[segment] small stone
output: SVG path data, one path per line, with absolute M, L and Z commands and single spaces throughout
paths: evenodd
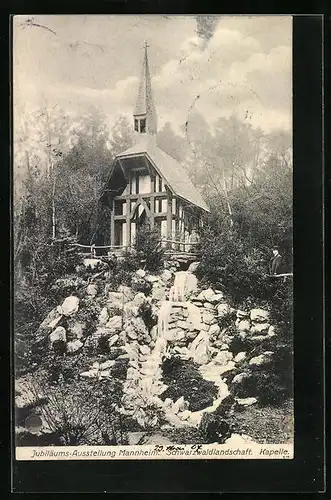
M 204 311 L 202 317 L 203 322 L 207 325 L 211 325 L 212 324 L 217 322 L 215 315 L 210 312 Z
M 179 417 L 183 420 L 185 420 L 189 419 L 189 416 L 190 418 L 192 412 L 188 410 L 184 410 L 184 411 L 180 413 Z
M 213 359 L 213 362 L 217 364 L 222 366 L 227 365 L 227 363 L 233 359 L 233 355 L 230 351 L 222 350 L 224 351 L 220 351 Z
M 115 364 L 115 360 L 108 360 L 100 364 L 100 370 L 106 370 L 112 368 Z
M 234 358 L 234 362 L 238 363 L 242 361 L 246 358 L 246 352 L 239 352 Z
M 97 285 L 93 284 L 89 284 L 87 287 L 86 291 L 88 295 L 93 297 L 97 295 L 98 291 L 98 289 Z
M 185 409 L 185 401 L 183 396 L 182 396 L 172 405 L 172 409 L 175 414 L 176 414 L 180 411 Z
M 224 294 L 222 292 L 220 293 L 216 293 L 212 296 L 210 297 L 209 301 L 213 304 L 217 304 L 221 302 L 224 298 Z
M 245 371 L 234 376 L 233 380 L 232 378 L 232 383 L 235 384 L 239 384 L 245 379 L 249 378 L 249 376 Z
M 218 305 L 217 308 L 218 317 L 221 318 L 225 316 L 226 316 L 231 313 L 231 309 L 229 305 L 225 303 L 222 303 Z
M 125 299 L 125 295 L 121 292 L 116 292 L 110 291 L 108 294 L 107 309 L 110 311 L 114 309 L 117 309 L 122 310 L 124 305 Z
M 275 336 L 276 335 L 275 331 L 275 327 L 274 326 L 270 326 L 268 330 L 268 336 L 271 337 Z
M 64 301 L 61 306 L 61 310 L 63 315 L 68 316 L 72 315 L 78 311 L 79 305 L 79 298 L 74 296 L 68 296 Z
M 119 335 L 116 334 L 112 336 L 108 341 L 108 343 L 109 347 L 113 346 L 118 340 L 119 339 Z
M 49 335 L 49 339 L 52 345 L 55 341 L 61 341 L 66 342 L 66 331 L 64 327 L 59 326 Z
M 150 354 L 150 348 L 146 345 L 140 345 L 140 347 L 139 348 L 141 353 L 145 355 L 146 355 Z
M 256 309 L 252 309 L 250 312 L 250 315 L 251 321 L 256 322 L 266 322 L 269 318 L 269 312 L 265 310 L 257 308 Z
M 186 321 L 182 320 L 180 320 L 177 322 L 177 326 L 182 329 L 187 330 L 190 328 L 190 324 Z
M 268 351 L 258 356 L 252 358 L 249 362 L 250 365 L 260 366 L 268 362 L 270 357 L 273 353 Z
M 270 324 L 268 323 L 256 323 L 254 324 L 253 324 L 250 330 L 251 333 L 255 334 L 264 333 L 268 333 L 269 327 L 270 329 Z
M 240 331 L 244 331 L 245 332 L 249 330 L 251 325 L 249 320 L 240 320 L 237 326 Z
M 83 347 L 83 343 L 79 340 L 77 338 L 77 340 L 70 342 L 67 343 L 67 352 L 69 353 L 73 353 L 77 351 Z
M 192 262 L 189 266 L 188 271 L 191 273 L 195 273 L 200 263 L 201 262 L 195 261 L 197 262 Z
M 249 406 L 253 404 L 257 403 L 257 398 L 253 397 L 249 397 L 245 398 L 237 398 L 236 401 L 239 405 L 245 406 Z
M 248 317 L 249 315 L 249 313 L 241 310 L 237 310 L 236 315 L 238 319 L 244 319 Z
M 112 331 L 121 331 L 122 329 L 122 317 L 120 316 L 112 316 L 114 317 L 110 318 L 105 327 Z
M 209 326 L 209 328 L 208 332 L 211 337 L 216 337 L 220 334 L 221 330 L 218 324 L 213 324 Z
M 204 305 L 203 305 L 205 309 L 210 310 L 214 310 L 214 306 L 213 304 L 209 302 L 205 302 Z
M 136 271 L 136 275 L 141 278 L 145 277 L 146 273 L 146 271 L 142 269 L 140 269 Z
M 138 337 L 137 332 L 131 327 L 126 329 L 126 333 L 129 338 L 133 340 L 136 340 Z
M 106 307 L 104 307 L 101 311 L 99 315 L 98 321 L 99 319 L 99 324 L 106 325 L 109 319 L 109 316 L 108 311 Z
M 91 370 L 81 373 L 80 376 L 86 378 L 94 378 L 98 376 L 98 370 L 94 369 L 95 370 Z
M 161 277 L 162 281 L 165 281 L 163 282 L 167 283 L 171 280 L 173 275 L 172 272 L 167 269 L 166 269 L 162 272 Z
M 210 288 L 208 289 L 203 291 L 198 295 L 197 299 L 201 301 L 210 301 L 210 300 L 215 294 L 215 292 Z
M 146 281 L 153 283 L 160 282 L 161 280 L 162 279 L 158 276 L 152 275 L 146 275 Z

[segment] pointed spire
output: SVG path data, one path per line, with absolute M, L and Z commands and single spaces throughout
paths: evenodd
M 146 132 L 149 134 L 155 135 L 157 130 L 157 120 L 155 108 L 152 94 L 151 79 L 149 70 L 147 49 L 148 45 L 145 41 L 144 50 L 144 55 L 143 64 L 139 87 L 136 104 L 134 112 L 135 126 L 136 131 L 138 122 L 138 132 L 142 133 Z M 144 119 L 145 121 L 145 129 L 144 126 Z

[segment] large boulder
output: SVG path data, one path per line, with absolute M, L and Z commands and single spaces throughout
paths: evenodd
M 75 296 L 70 296 L 65 299 L 60 307 L 60 309 L 61 313 L 65 316 L 70 316 L 74 314 L 78 311 L 79 305 L 79 298 Z

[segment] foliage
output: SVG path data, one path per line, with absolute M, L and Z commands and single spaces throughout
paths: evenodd
M 160 243 L 160 235 L 158 231 L 152 229 L 146 224 L 137 230 L 135 242 L 135 247 L 139 260 L 144 263 L 144 268 L 151 272 L 155 272 L 159 271 L 162 267 L 164 262 L 164 250 Z
M 45 394 L 47 400 L 45 404 L 38 406 L 38 412 L 43 422 L 44 432 L 48 432 L 57 440 L 53 444 L 72 445 L 115 444 L 125 444 L 125 434 L 122 428 L 119 406 L 121 395 L 121 387 L 118 383 L 111 381 L 78 381 L 65 382 L 63 377 L 49 386 L 41 377 L 41 372 L 27 387 L 32 394 L 37 398 L 39 394 Z
M 185 400 L 189 402 L 189 409 L 192 411 L 198 411 L 210 406 L 217 395 L 217 389 L 214 383 L 209 381 L 204 380 L 198 369 L 196 364 L 189 360 L 182 360 L 177 357 L 173 357 L 164 361 L 162 366 L 164 383 L 169 386 L 161 396 L 162 400 L 169 398 L 175 401 L 183 396 Z

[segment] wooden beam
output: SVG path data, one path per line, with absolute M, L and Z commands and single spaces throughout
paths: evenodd
M 155 219 L 154 220 L 155 208 L 155 198 L 154 196 L 150 198 L 150 217 L 149 215 L 150 221 L 150 225 L 151 229 L 154 229 L 154 225 Z M 155 175 L 153 174 L 151 174 L 151 191 L 154 195 L 155 193 L 155 180 L 156 182 Z
M 114 198 L 114 199 L 119 200 L 126 200 L 128 197 L 131 201 L 138 200 L 139 197 L 144 198 L 148 198 L 163 199 L 167 199 L 168 195 L 169 194 L 165 191 L 161 191 L 163 192 L 157 192 L 153 193 L 153 192 L 148 193 L 134 194 L 131 193 L 129 196 L 125 195 L 119 195 L 115 197 Z
M 172 235 L 172 196 L 170 192 L 168 193 L 167 204 L 167 235 L 168 239 L 171 239 Z
M 110 245 L 113 246 L 114 246 L 115 242 L 115 221 L 114 210 L 115 204 L 113 199 L 112 203 L 110 217 Z
M 158 218 L 167 219 L 168 213 L 169 212 L 160 212 L 158 213 L 154 213 L 154 219 Z M 125 221 L 127 216 L 125 215 L 114 215 L 114 220 L 120 220 Z
M 127 197 L 126 204 L 126 213 L 125 217 L 126 219 L 126 245 L 129 246 L 131 245 L 131 218 L 130 214 L 131 204 L 129 197 Z

